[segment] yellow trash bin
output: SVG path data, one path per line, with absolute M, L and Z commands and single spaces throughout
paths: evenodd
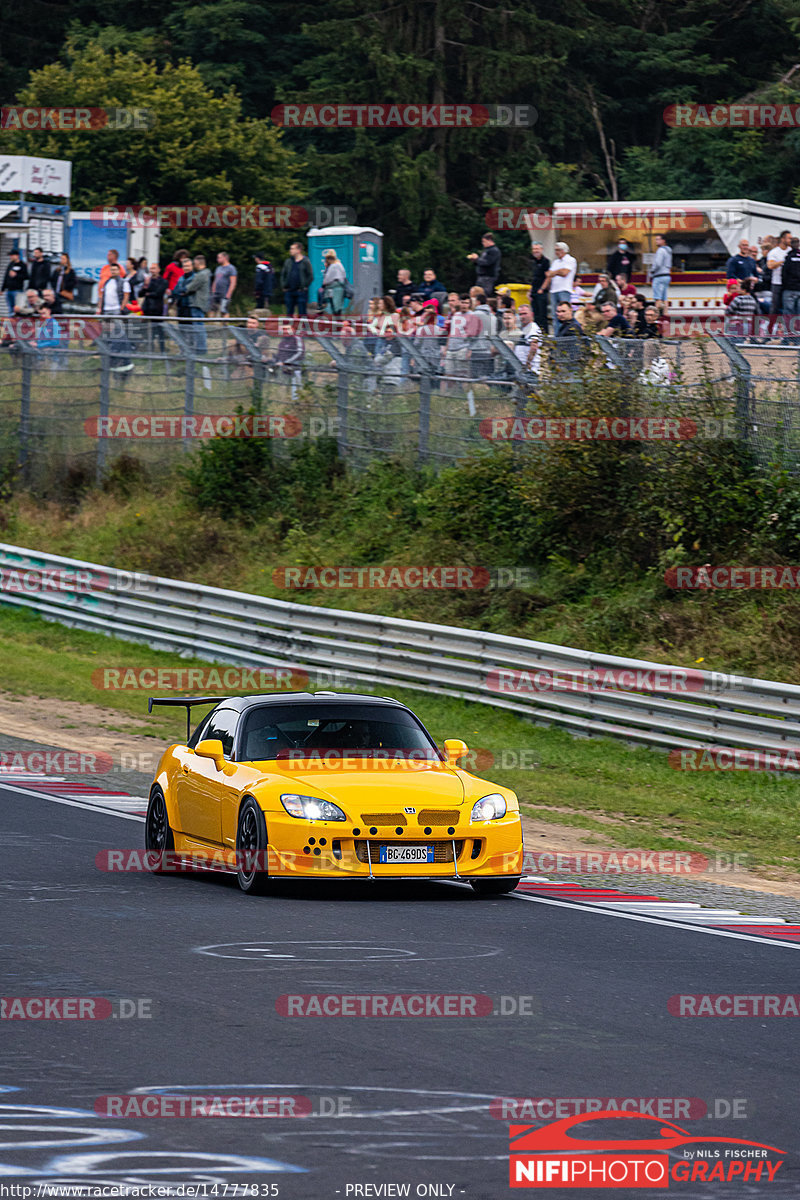
M 507 293 L 511 295 L 517 308 L 522 304 L 529 303 L 530 283 L 523 284 L 519 283 L 510 283 L 508 284 L 497 284 L 495 288 L 495 294 L 500 295 Z

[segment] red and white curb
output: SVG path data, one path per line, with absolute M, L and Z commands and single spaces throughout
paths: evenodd
M 792 924 L 780 917 L 743 915 L 737 910 L 706 907 L 698 903 L 663 899 L 654 895 L 622 892 L 616 889 L 569 882 L 558 882 L 535 876 L 523 876 L 517 891 L 531 897 L 562 901 L 617 913 L 655 917 L 718 930 L 737 931 L 778 939 L 800 946 L 800 925 Z
M 34 772 L 11 772 L 1 771 L 0 776 L 0 788 L 6 786 L 16 790 L 30 791 L 90 808 L 95 807 L 106 811 L 143 817 L 146 815 L 148 801 L 146 797 L 138 797 L 121 790 L 105 789 L 80 782 L 68 780 L 64 777 Z

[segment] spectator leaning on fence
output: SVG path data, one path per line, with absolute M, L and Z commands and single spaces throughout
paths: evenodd
M 6 292 L 8 313 L 13 315 L 18 293 L 22 291 L 28 279 L 28 270 L 26 264 L 22 261 L 19 250 L 13 248 L 9 253 L 9 261 L 3 278 L 2 291 Z
M 557 314 L 558 322 L 558 329 L 556 334 L 557 338 L 574 337 L 586 338 L 586 336 L 581 326 L 574 316 L 571 305 L 567 302 L 562 301 L 559 305 Z
M 660 308 L 666 308 L 672 268 L 672 251 L 663 235 L 657 234 L 655 238 L 656 249 L 648 269 L 648 278 L 652 286 L 654 303 Z
M 198 354 L 205 355 L 207 347 L 205 327 L 203 319 L 207 316 L 210 302 L 211 276 L 204 255 L 196 255 L 193 261 L 194 271 L 186 284 L 186 291 L 189 301 L 189 312 L 192 317 L 198 318 L 194 327 L 195 345 Z
M 625 317 L 618 313 L 616 308 L 613 304 L 607 303 L 602 306 L 602 312 L 605 323 L 604 327 L 599 331 L 602 336 L 611 337 L 623 335 L 629 333 L 629 326 Z
M 782 265 L 790 246 L 791 240 L 791 234 L 789 230 L 785 230 L 780 233 L 775 246 L 769 251 L 767 265 L 771 272 L 772 303 L 770 311 L 773 315 L 782 312 Z
M 751 335 L 756 332 L 757 319 L 760 315 L 759 305 L 753 293 L 753 281 L 749 277 L 742 280 L 734 278 L 729 280 L 728 302 L 726 307 L 725 322 L 725 333 L 742 336 L 746 334 Z
M 520 337 L 514 348 L 514 354 L 526 371 L 538 375 L 541 367 L 541 343 L 542 333 L 540 328 L 534 320 L 532 307 L 528 305 L 521 305 L 518 310 L 518 318 L 520 326 Z

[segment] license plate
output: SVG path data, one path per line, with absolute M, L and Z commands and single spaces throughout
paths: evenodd
M 415 845 L 389 846 L 381 845 L 379 851 L 379 863 L 384 864 L 401 864 L 434 863 L 434 847 L 430 845 Z

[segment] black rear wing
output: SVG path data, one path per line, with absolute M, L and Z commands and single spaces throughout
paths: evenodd
M 153 706 L 182 706 L 186 708 L 187 735 L 187 745 L 191 736 L 191 708 L 196 705 L 211 704 L 217 705 L 227 697 L 215 696 L 211 697 L 181 698 L 176 697 L 160 698 L 148 697 L 148 714 L 152 713 Z

